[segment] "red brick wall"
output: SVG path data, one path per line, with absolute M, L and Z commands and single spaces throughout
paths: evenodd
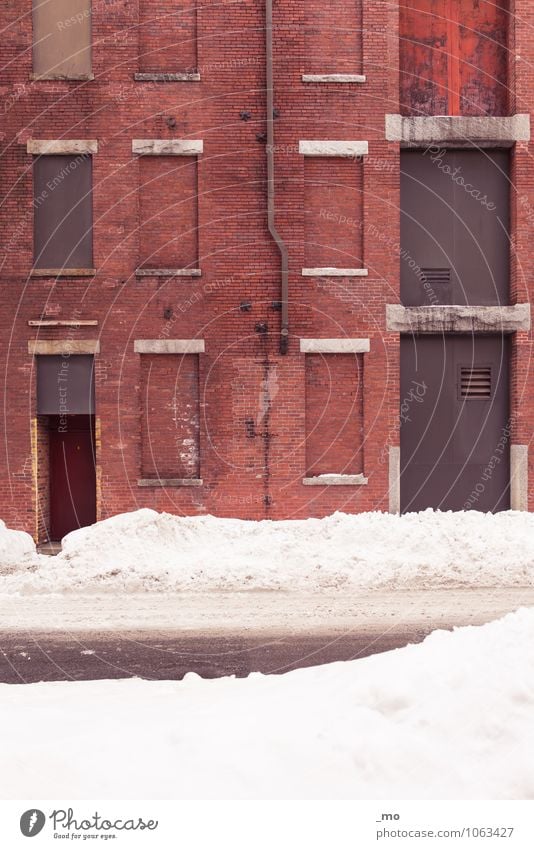
M 101 517 L 143 506 L 179 513 L 271 518 L 321 516 L 336 510 L 388 509 L 387 448 L 398 443 L 399 336 L 385 330 L 385 304 L 399 302 L 399 145 L 384 141 L 385 114 L 399 112 L 398 6 L 377 0 L 365 0 L 359 54 L 352 29 L 354 3 L 276 2 L 274 14 L 276 221 L 289 249 L 290 335 L 288 356 L 279 355 L 280 314 L 272 303 L 280 300 L 280 258 L 266 227 L 264 3 L 257 0 L 231 0 L 197 9 L 198 83 L 137 83 L 132 75 L 148 68 L 138 2 L 93 2 L 93 82 L 31 82 L 31 0 L 5 0 L 1 7 L 2 49 L 1 204 L 0 208 L 1 372 L 5 394 L 2 428 L 7 435 L 0 448 L 1 512 L 14 526 L 35 532 L 31 474 L 31 421 L 36 406 L 28 339 L 100 338 L 100 352 L 96 357 L 96 413 L 101 420 Z M 204 338 L 207 353 L 199 355 L 199 438 L 203 487 L 166 490 L 136 487 L 142 465 L 141 356 L 134 353 L 134 339 Z M 29 138 L 97 138 L 100 150 L 93 158 L 95 279 L 32 279 L 32 173 L 24 142 Z M 303 487 L 307 466 L 305 354 L 300 353 L 300 338 L 369 337 L 370 353 L 364 355 L 363 434 L 367 487 Z M 201 278 L 136 278 L 134 272 L 143 253 L 138 169 L 170 161 L 132 158 L 131 138 L 203 138 L 205 150 L 198 163 L 198 259 Z M 368 140 L 369 154 L 362 165 L 331 160 L 332 175 L 339 168 L 362 172 L 362 265 L 370 270 L 368 278 L 303 278 L 300 270 L 308 264 L 305 161 L 298 151 L 298 139 Z M 514 152 L 515 262 L 514 290 L 521 301 L 531 295 L 534 257 L 527 203 L 534 210 L 534 189 L 530 145 L 520 143 Z M 516 111 L 529 112 L 532 104 L 534 56 L 530 0 L 516 0 Z M 518 334 L 513 377 L 513 410 L 518 422 L 514 440 L 528 441 L 534 428 L 534 405 L 530 371 L 531 335 Z M 324 13 L 329 19 L 339 12 L 350 32 L 326 39 L 313 50 L 307 29 L 318 29 Z M 365 72 L 366 84 L 304 84 L 303 72 Z M 30 327 L 27 322 L 45 316 L 65 320 L 73 316 L 99 324 L 71 331 Z M 160 249 L 156 239 L 171 222 L 163 214 L 148 240 Z M 171 70 L 181 70 L 192 61 L 183 51 L 174 55 Z M 355 228 L 338 226 L 339 242 L 351 245 Z M 176 160 L 184 175 L 192 173 L 192 160 Z M 332 402 L 346 407 L 343 386 Z M 182 198 L 177 182 L 167 202 Z M 336 238 L 325 222 L 324 241 Z M 167 379 L 161 379 L 161 392 L 168 393 Z M 531 499 L 534 495 L 534 471 L 531 467 Z

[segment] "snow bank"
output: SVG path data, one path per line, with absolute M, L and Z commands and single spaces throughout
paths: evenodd
M 20 568 L 37 567 L 40 559 L 37 554 L 34 542 L 31 536 L 25 532 L 12 530 L 6 527 L 5 523 L 0 519 L 0 576 L 7 574 Z
M 149 798 L 341 798 L 534 799 L 534 610 L 523 609 L 487 626 L 435 632 L 421 644 L 361 660 L 295 671 L 281 676 L 252 675 L 247 679 L 204 680 L 189 674 L 182 682 L 133 680 L 0 685 L 0 703 L 5 733 L 2 745 L 1 798 Z
M 70 534 L 64 540 L 62 554 L 54 558 L 39 557 L 39 570 L 29 573 L 23 558 L 17 572 L 0 579 L 0 592 L 115 592 L 258 589 L 308 591 L 356 588 L 429 588 L 463 586 L 534 586 L 534 514 L 508 511 L 494 515 L 475 512 L 440 513 L 429 510 L 400 517 L 376 512 L 351 515 L 336 513 L 326 518 L 295 521 L 247 521 L 206 516 L 180 517 L 144 509 L 114 517 Z

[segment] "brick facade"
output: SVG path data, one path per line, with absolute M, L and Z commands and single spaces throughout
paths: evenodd
M 44 538 L 46 516 L 42 427 L 36 419 L 35 369 L 28 340 L 100 339 L 96 368 L 96 412 L 100 425 L 97 463 L 99 519 L 143 506 L 175 513 L 281 519 L 325 516 L 335 511 L 387 510 L 390 504 L 388 448 L 399 444 L 399 334 L 386 330 L 386 304 L 399 303 L 399 143 L 385 140 L 385 115 L 399 113 L 399 6 L 379 0 L 274 3 L 274 61 L 276 224 L 289 249 L 289 351 L 280 355 L 280 259 L 266 224 L 265 7 L 259 0 L 229 0 L 192 9 L 190 1 L 92 0 L 92 80 L 32 80 L 32 20 L 30 0 L 6 0 L 2 6 L 1 91 L 1 342 L 3 394 L 0 515 L 11 525 Z M 32 157 L 25 146 L 29 139 L 96 139 L 99 151 L 92 156 L 94 277 L 33 277 L 33 206 Z M 518 142 L 512 152 L 512 303 L 531 301 L 533 250 L 534 180 L 529 143 Z M 534 46 L 531 3 L 516 0 L 514 53 L 510 54 L 513 112 L 529 113 L 534 93 Z M 534 425 L 534 405 L 530 374 L 530 333 L 513 334 L 512 391 L 513 441 L 528 445 Z M 299 154 L 299 140 L 368 140 L 369 154 L 352 160 Z M 200 156 L 139 156 L 132 153 L 132 139 L 204 140 Z M 156 356 L 134 353 L 134 339 L 204 339 L 206 353 Z M 369 338 L 370 353 L 309 355 L 300 352 L 300 339 Z M 362 473 L 367 485 L 305 487 L 301 481 L 310 473 Z M 163 478 L 199 478 L 202 486 L 138 487 L 137 480 L 158 475 Z M 303 267 L 367 268 L 367 276 L 302 276 Z M 201 276 L 138 276 L 136 268 L 200 268 Z M 365 82 L 302 82 L 302 74 L 364 74 Z M 135 80 L 136 73 L 198 73 L 201 80 L 167 81 Z M 29 320 L 97 320 L 96 327 L 30 327 Z M 170 20 L 151 20 L 153 9 Z

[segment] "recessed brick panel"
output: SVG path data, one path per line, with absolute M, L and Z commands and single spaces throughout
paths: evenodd
M 140 478 L 199 478 L 199 432 L 198 355 L 141 355 L 141 427 L 142 465 Z
M 319 74 L 332 73 L 362 73 L 362 0 L 350 0 L 343 2 L 336 0 L 325 0 L 325 2 L 310 2 L 306 0 L 303 4 L 306 11 L 305 36 L 305 55 L 303 61 L 303 73 Z
M 141 0 L 140 5 L 139 36 L 139 71 L 159 73 L 190 72 L 197 69 L 197 20 L 196 3 L 178 0 L 160 0 L 156 3 L 151 0 Z
M 305 358 L 306 366 L 306 472 L 308 477 L 331 473 L 344 474 L 357 474 L 363 472 L 363 355 L 327 354 L 307 354 Z
M 197 162 L 196 157 L 164 156 L 144 156 L 139 158 L 139 189 L 140 223 L 139 243 L 140 249 L 139 266 L 149 268 L 169 268 L 196 267 L 198 263 L 198 233 Z
M 363 200 L 362 161 L 332 157 L 306 157 L 304 161 L 304 192 L 305 244 L 304 249 L 305 267 L 361 268 L 363 264 L 362 250 L 363 236 L 363 222 L 362 218 Z

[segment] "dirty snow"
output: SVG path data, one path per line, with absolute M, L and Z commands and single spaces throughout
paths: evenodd
M 35 798 L 164 799 L 170 798 L 471 799 L 534 799 L 534 610 L 523 609 L 489 625 L 434 632 L 421 644 L 360 660 L 294 671 L 280 676 L 251 675 L 246 679 L 203 680 L 190 673 L 182 682 L 129 680 L 0 685 L 0 700 L 3 728 L 0 794 L 3 799 Z
M 493 515 L 474 512 L 424 512 L 398 516 L 376 512 L 351 515 L 336 513 L 326 518 L 288 521 L 248 521 L 207 516 L 183 517 L 143 509 L 114 517 L 71 533 L 63 541 L 63 552 L 54 558 L 36 555 L 30 536 L 0 527 L 0 593 L 109 592 L 244 590 L 324 591 L 351 588 L 429 588 L 463 586 L 479 587 L 534 586 L 534 515 L 526 512 L 504 512 Z

